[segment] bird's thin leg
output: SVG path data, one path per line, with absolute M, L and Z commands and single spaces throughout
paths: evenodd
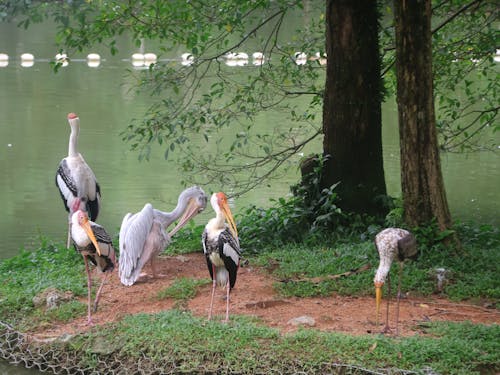
M 399 330 L 398 326 L 399 320 L 399 309 L 401 290 L 402 273 L 403 267 L 403 262 L 399 262 L 398 284 L 397 296 L 396 315 L 396 336 L 400 335 L 399 334 Z
M 88 263 L 87 256 L 83 255 L 87 276 L 88 298 L 88 318 L 87 322 L 88 326 L 93 324 L 91 314 L 91 290 L 92 284 L 89 266 Z
M 68 229 L 67 244 L 67 248 L 69 248 L 71 244 L 71 219 L 69 219 L 68 225 Z
M 216 286 L 216 273 L 215 266 L 212 265 L 213 275 L 213 279 L 212 290 L 210 306 L 209 311 L 208 319 L 209 321 L 212 317 L 212 314 L 213 304 Z
M 229 320 L 229 311 L 230 293 L 230 286 L 229 279 L 226 285 L 226 316 L 224 322 L 226 322 L 226 324 Z
M 151 267 L 152 271 L 152 276 L 153 278 L 157 278 L 156 265 L 156 256 L 154 255 L 153 254 L 150 260 Z
M 97 311 L 98 303 L 100 298 L 101 292 L 106 281 L 108 276 L 108 272 L 106 272 L 104 276 L 100 286 L 97 292 L 94 302 L 93 308 L 93 312 L 95 312 Z
M 386 323 L 384 328 L 382 331 L 382 333 L 388 333 L 390 332 L 389 321 L 389 307 L 391 295 L 391 291 L 390 272 L 387 277 L 388 292 L 387 299 L 386 318 Z

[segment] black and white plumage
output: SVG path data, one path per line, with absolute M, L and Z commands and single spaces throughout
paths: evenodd
M 111 238 L 102 226 L 89 220 L 86 212 L 77 208 L 71 217 L 71 237 L 74 243 L 75 249 L 82 254 L 85 264 L 87 276 L 88 296 L 88 324 L 92 324 L 91 309 L 91 291 L 92 283 L 88 261 L 89 259 L 100 271 L 106 273 L 97 292 L 92 310 L 96 312 L 101 292 L 108 275 L 112 272 L 115 266 L 115 251 L 113 247 Z M 74 203 L 75 209 L 78 203 Z
M 226 314 L 225 321 L 229 321 L 229 302 L 230 292 L 235 286 L 240 260 L 241 254 L 237 230 L 235 223 L 227 201 L 227 197 L 224 193 L 220 192 L 212 195 L 211 200 L 211 204 L 217 216 L 211 219 L 206 226 L 202 236 L 202 242 L 208 268 L 213 284 L 208 319 L 211 319 L 212 315 L 213 303 L 216 286 L 226 287 Z
M 151 262 L 153 277 L 157 277 L 155 263 L 157 257 L 170 242 L 170 238 L 193 217 L 205 209 L 207 201 L 207 197 L 202 189 L 197 185 L 183 190 L 179 196 L 177 205 L 172 212 L 164 212 L 153 208 L 148 202 L 141 211 L 135 214 L 128 213 L 123 219 L 120 230 L 119 240 L 120 246 L 119 273 L 122 284 L 129 286 L 133 285 L 139 277 L 142 269 L 147 262 Z M 170 233 L 165 232 L 168 227 L 182 215 L 182 217 Z
M 57 169 L 55 182 L 58 188 L 66 210 L 69 214 L 69 221 L 71 221 L 73 202 L 77 199 L 81 199 L 89 216 L 92 221 L 96 221 L 100 208 L 100 202 L 101 198 L 100 187 L 94 173 L 85 161 L 83 157 L 78 151 L 78 139 L 80 127 L 79 122 L 80 121 L 77 115 L 73 113 L 69 113 L 67 117 L 71 130 L 69 139 L 68 156 L 61 160 Z M 67 245 L 69 248 L 70 236 L 68 228 L 68 240 Z
M 374 280 L 374 284 L 376 291 L 376 309 L 377 323 L 379 314 L 382 294 L 382 287 L 388 277 L 391 265 L 396 258 L 399 262 L 400 267 L 398 277 L 397 307 L 396 314 L 396 334 L 398 334 L 399 306 L 401 281 L 403 262 L 407 259 L 415 259 L 418 254 L 416 239 L 413 234 L 406 230 L 398 228 L 387 228 L 378 233 L 375 238 L 375 244 L 379 254 L 380 262 Z M 390 330 L 388 323 L 389 305 L 389 299 L 387 303 L 386 324 L 383 332 L 389 332 Z M 388 280 L 389 294 L 390 296 L 390 277 Z

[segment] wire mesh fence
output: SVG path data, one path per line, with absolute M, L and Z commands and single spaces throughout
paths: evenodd
M 254 374 L 259 375 L 302 374 L 369 375 L 399 375 L 416 374 L 417 372 L 393 368 L 379 369 L 370 369 L 360 366 L 337 363 L 319 363 L 312 365 L 287 360 L 279 361 L 270 361 L 263 358 L 260 367 L 246 368 L 235 368 L 229 364 L 223 365 L 219 359 L 195 361 L 191 362 L 176 359 L 174 353 L 160 358 L 151 358 L 143 354 L 139 357 L 129 357 L 119 353 L 102 354 L 94 353 L 89 357 L 87 353 L 83 353 L 66 344 L 61 340 L 39 340 L 27 334 L 18 331 L 10 325 L 0 321 L 0 357 L 11 363 L 43 372 L 56 374 L 99 375 L 105 374 L 114 375 L 129 375 L 134 374 L 143 375 L 194 374 Z M 431 375 L 436 374 L 432 370 L 417 373 Z

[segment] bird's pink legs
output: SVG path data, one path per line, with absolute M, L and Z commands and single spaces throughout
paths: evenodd
M 208 319 L 209 321 L 212 317 L 213 302 L 215 293 L 216 285 L 216 273 L 215 266 L 212 265 L 213 275 L 213 281 L 211 299 L 209 311 Z
M 396 336 L 400 335 L 399 334 L 399 308 L 401 292 L 402 271 L 403 269 L 403 262 L 399 262 L 399 266 L 398 283 L 397 297 L 396 314 Z
M 84 259 L 87 276 L 88 296 L 88 317 L 87 322 L 88 326 L 93 324 L 91 314 L 91 290 L 92 284 L 90 272 L 88 262 L 87 256 L 85 254 L 83 257 Z
M 229 320 L 229 308 L 230 290 L 230 284 L 229 279 L 226 285 L 226 316 L 224 322 L 226 322 L 226 324 Z
M 106 272 L 104 276 L 100 286 L 97 292 L 93 307 L 93 312 L 96 312 L 97 310 L 99 299 L 104 285 L 108 277 L 108 272 Z
M 391 331 L 390 327 L 389 326 L 389 308 L 391 293 L 391 287 L 390 278 L 390 274 L 388 274 L 387 279 L 387 284 L 388 288 L 387 299 L 386 319 L 386 323 L 384 329 L 383 327 L 382 333 L 390 333 Z

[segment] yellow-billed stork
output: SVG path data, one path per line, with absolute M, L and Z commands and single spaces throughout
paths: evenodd
M 88 324 L 92 324 L 91 309 L 91 293 L 92 283 L 88 261 L 89 259 L 104 275 L 100 286 L 96 294 L 93 306 L 93 311 L 96 312 L 101 292 L 108 276 L 113 270 L 115 266 L 115 251 L 113 247 L 111 238 L 102 226 L 90 221 L 86 212 L 78 208 L 79 203 L 75 200 L 74 205 L 74 212 L 71 219 L 71 236 L 76 250 L 81 253 L 84 259 L 87 276 L 88 298 Z
M 207 201 L 207 197 L 202 189 L 196 185 L 182 191 L 178 198 L 178 204 L 172 212 L 164 212 L 154 208 L 148 202 L 140 212 L 133 214 L 129 213 L 124 217 L 120 228 L 119 243 L 120 248 L 119 267 L 120 281 L 127 286 L 131 286 L 136 282 L 144 265 L 150 260 L 154 279 L 156 272 L 155 262 L 157 257 L 170 242 L 170 238 L 193 217 L 205 209 Z M 170 233 L 165 232 L 168 227 L 182 215 L 182 217 Z
M 85 199 L 85 209 L 92 221 L 96 221 L 100 208 L 101 195 L 100 188 L 94 173 L 85 161 L 83 157 L 78 151 L 78 139 L 80 128 L 80 121 L 78 116 L 74 113 L 69 113 L 67 117 L 71 130 L 68 149 L 68 156 L 61 160 L 57 169 L 55 181 L 58 188 L 66 210 L 69 214 L 68 221 L 70 223 L 73 212 L 71 209 L 75 200 Z M 68 227 L 68 231 L 67 248 L 70 244 L 70 232 Z
M 223 192 L 212 194 L 210 202 L 217 216 L 209 220 L 202 235 L 202 242 L 208 268 L 211 277 L 213 282 L 212 287 L 211 299 L 208 318 L 210 320 L 212 316 L 213 303 L 216 286 L 218 285 L 226 288 L 226 311 L 225 322 L 229 321 L 229 306 L 230 292 L 235 286 L 241 255 L 237 230 L 226 196 Z
M 403 262 L 407 259 L 415 259 L 418 254 L 417 244 L 414 235 L 408 231 L 400 228 L 386 228 L 377 234 L 375 238 L 375 244 L 379 254 L 380 262 L 374 280 L 374 284 L 376 292 L 376 317 L 378 325 L 378 320 L 382 295 L 382 288 L 387 277 L 388 281 L 389 293 L 390 297 L 390 279 L 389 274 L 390 268 L 394 260 L 397 259 L 400 265 L 398 277 L 397 307 L 396 310 L 396 336 L 398 333 L 399 308 L 401 281 Z M 387 303 L 386 320 L 386 324 L 382 332 L 386 333 L 390 331 L 388 320 L 389 318 L 389 297 Z

